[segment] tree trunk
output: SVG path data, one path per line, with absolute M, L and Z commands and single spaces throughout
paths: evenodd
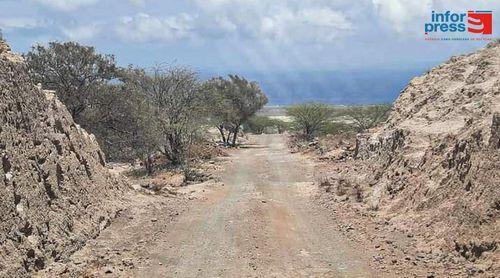
M 232 133 L 231 131 L 228 131 L 227 138 L 225 143 L 227 144 L 225 145 L 230 145 L 230 140 Z
M 225 144 L 227 144 L 227 140 L 225 135 L 224 133 L 224 129 L 223 125 L 219 125 L 218 127 L 217 125 L 217 128 L 219 131 L 221 135 L 222 141 Z
M 167 143 L 164 147 L 165 151 L 164 153 L 166 157 L 171 163 L 173 165 L 182 165 L 184 161 L 184 155 L 185 155 L 182 143 L 178 140 L 181 140 L 174 134 L 168 134 L 166 137 Z
M 238 136 L 239 129 L 239 125 L 235 130 L 233 136 L 231 145 L 234 147 L 236 146 L 237 134 Z
M 148 155 L 144 162 L 145 167 L 148 173 L 148 175 L 153 175 L 154 171 L 154 167 L 153 163 L 154 163 L 153 155 Z

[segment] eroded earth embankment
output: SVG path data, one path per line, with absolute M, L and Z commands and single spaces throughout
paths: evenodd
M 31 82 L 26 65 L 21 57 L 10 52 L 9 47 L 0 40 L 0 236 L 0 277 L 10 277 L 27 276 L 32 272 L 43 268 L 51 262 L 65 260 L 75 251 L 82 247 L 88 239 L 96 237 L 109 223 L 119 209 L 119 201 L 108 202 L 121 194 L 127 186 L 121 181 L 110 175 L 105 166 L 105 159 L 94 137 L 76 125 L 66 109 L 53 94 L 41 90 Z
M 500 259 L 498 250 L 500 238 L 500 44 L 497 40 L 475 53 L 452 58 L 422 76 L 414 78 L 402 92 L 396 102 L 387 122 L 378 128 L 357 136 L 356 148 L 343 146 L 344 155 L 338 156 L 339 151 L 330 151 L 336 155 L 322 173 L 327 196 L 336 196 L 333 200 L 340 204 L 348 199 L 362 205 L 362 210 L 376 215 L 386 223 L 417 240 L 413 252 L 423 257 L 432 257 L 445 272 L 447 264 L 460 264 L 466 266 L 456 275 L 493 275 L 500 273 Z M 424 264 L 409 256 L 405 264 Z M 350 192 L 353 198 L 345 198 Z

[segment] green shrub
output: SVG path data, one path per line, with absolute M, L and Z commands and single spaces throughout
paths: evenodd
M 323 128 L 322 133 L 325 134 L 337 135 L 342 134 L 354 133 L 356 132 L 356 128 L 351 124 L 346 123 L 342 122 L 329 122 L 328 124 L 327 122 Z
M 300 104 L 286 108 L 287 114 L 293 118 L 293 123 L 296 129 L 300 131 L 303 135 L 310 139 L 319 134 L 325 126 L 331 119 L 334 111 L 331 106 L 321 103 L 313 102 L 308 103 Z

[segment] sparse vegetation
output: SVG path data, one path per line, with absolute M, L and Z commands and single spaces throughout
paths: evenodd
M 98 54 L 93 47 L 81 45 L 75 42 L 52 42 L 47 45 L 36 45 L 25 56 L 35 82 L 39 82 L 44 89 L 54 90 L 60 99 L 66 106 L 77 123 L 94 134 L 108 157 L 113 160 L 130 161 L 140 159 L 150 175 L 154 172 L 154 165 L 158 155 L 163 156 L 167 162 L 183 169 L 188 168 L 190 156 L 201 154 L 199 145 L 206 146 L 206 129 L 211 123 L 219 128 L 223 141 L 226 145 L 235 146 L 242 125 L 261 108 L 267 103 L 267 98 L 257 83 L 248 81 L 242 77 L 231 75 L 226 79 L 220 77 L 204 82 L 200 81 L 196 73 L 189 68 L 173 66 L 169 67 L 159 66 L 149 70 L 134 67 L 120 68 L 115 65 L 114 56 Z
M 228 80 L 219 77 L 208 81 L 204 85 L 206 103 L 208 104 L 208 110 L 212 124 L 219 130 L 223 144 L 235 146 L 238 134 L 242 125 L 248 121 L 252 116 L 266 104 L 268 100 L 266 96 L 259 87 L 257 83 L 248 81 L 244 78 L 234 75 L 230 75 Z
M 100 87 L 115 77 L 116 71 L 114 56 L 110 55 L 103 55 L 96 53 L 94 47 L 81 45 L 75 42 L 52 42 L 45 46 L 40 44 L 33 47 L 25 56 L 28 63 L 32 71 L 34 82 L 42 84 L 44 89 L 54 90 L 59 98 L 66 106 L 75 120 L 78 122 L 80 116 L 87 108 L 91 106 L 92 96 L 102 89 Z
M 327 134 L 336 135 L 352 133 L 356 131 L 355 127 L 351 124 L 340 121 L 333 121 L 325 124 L 322 134 Z
M 308 103 L 291 106 L 286 108 L 287 114 L 293 118 L 294 122 L 293 122 L 296 127 L 307 139 L 311 139 L 315 136 L 319 134 L 321 130 L 325 127 L 328 122 L 330 121 L 333 114 L 333 109 L 329 105 L 321 103 L 312 102 Z
M 158 148 L 166 158 L 175 165 L 185 164 L 186 160 L 186 155 L 190 145 L 193 144 L 200 130 L 203 117 L 200 117 L 201 110 L 201 93 L 196 74 L 192 70 L 184 68 L 171 68 L 167 69 L 155 68 L 152 75 L 146 75 L 144 82 L 146 85 L 146 93 L 153 107 L 153 117 L 150 121 L 154 121 L 157 126 L 160 147 L 159 145 Z
M 245 130 L 255 134 L 270 133 L 277 133 L 281 134 L 288 128 L 288 124 L 281 120 L 268 117 L 264 116 L 252 116 L 247 122 L 245 126 Z
M 375 126 L 386 120 L 390 111 L 392 106 L 388 104 L 379 104 L 381 105 L 354 106 L 348 107 L 345 113 L 348 117 L 352 119 L 354 126 L 357 132 L 362 132 Z
M 294 126 L 298 132 L 308 140 L 317 136 L 330 134 L 335 135 L 362 132 L 376 126 L 386 120 L 390 111 L 392 106 L 388 104 L 357 106 L 353 106 L 341 107 L 318 103 L 305 103 L 286 108 L 288 116 L 292 117 Z

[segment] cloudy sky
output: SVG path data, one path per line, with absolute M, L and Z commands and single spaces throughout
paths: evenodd
M 0 0 L 0 29 L 15 51 L 26 52 L 32 44 L 58 40 L 72 40 L 96 46 L 100 52 L 115 54 L 120 65 L 134 64 L 146 67 L 165 62 L 191 66 L 202 74 L 217 73 L 289 73 L 284 78 L 293 79 L 303 72 L 337 72 L 391 70 L 409 72 L 421 71 L 454 55 L 475 50 L 485 44 L 484 42 L 434 42 L 424 41 L 423 26 L 429 19 L 431 10 L 465 12 L 469 10 L 494 10 L 494 33 L 499 29 L 500 0 L 261 0 L 16 0 Z M 331 91 L 331 84 L 319 85 L 322 81 L 317 79 L 313 87 Z M 276 80 L 262 82 L 281 83 Z M 281 84 L 274 84 L 276 90 Z M 324 73 L 321 78 L 329 78 Z

